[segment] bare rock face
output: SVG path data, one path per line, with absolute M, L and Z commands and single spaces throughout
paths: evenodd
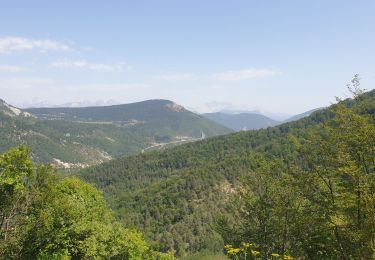
M 174 111 L 179 112 L 184 109 L 183 107 L 173 102 L 174 103 L 172 103 L 165 105 L 169 108 Z
M 1 110 L 7 115 L 12 117 L 17 116 L 30 117 L 34 117 L 34 118 L 36 117 L 27 112 L 22 111 L 22 110 L 7 103 L 2 99 L 0 99 L 0 110 Z

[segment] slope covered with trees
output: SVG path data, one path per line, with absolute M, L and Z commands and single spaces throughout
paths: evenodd
M 0 259 L 7 259 L 156 259 L 173 259 L 173 255 L 163 254 L 153 251 L 138 231 L 127 229 L 115 219 L 113 215 L 106 206 L 104 199 L 101 193 L 92 186 L 76 178 L 70 178 L 60 179 L 49 166 L 35 166 L 29 155 L 29 150 L 22 146 L 10 150 L 6 153 L 0 155 Z
M 187 110 L 170 101 L 160 100 L 149 101 L 125 105 L 102 107 L 74 108 L 46 108 L 23 110 L 17 109 L 0 100 L 0 151 L 5 151 L 9 148 L 21 144 L 26 144 L 32 148 L 34 159 L 40 162 L 53 162 L 66 167 L 81 167 L 99 163 L 114 157 L 171 146 L 230 132 L 230 130 L 226 128 Z
M 224 242 L 238 245 L 242 242 L 257 243 L 266 258 L 271 252 L 286 253 L 307 258 L 323 258 L 338 257 L 350 253 L 339 249 L 345 245 L 338 243 L 335 228 L 339 229 L 350 226 L 353 220 L 348 217 L 342 217 L 345 211 L 354 212 L 355 207 L 349 209 L 345 207 L 345 199 L 340 197 L 340 210 L 336 203 L 330 204 L 329 190 L 319 175 L 306 173 L 331 167 L 331 170 L 343 171 L 352 167 L 353 172 L 361 172 L 356 167 L 355 155 L 348 153 L 353 149 L 352 145 L 364 146 L 360 154 L 366 153 L 366 168 L 369 176 L 373 176 L 374 170 L 373 158 L 374 150 L 373 128 L 375 109 L 375 90 L 341 102 L 327 109 L 315 112 L 310 116 L 297 121 L 262 130 L 237 133 L 188 144 L 164 151 L 122 158 L 82 171 L 80 176 L 104 191 L 112 207 L 120 219 L 129 225 L 141 228 L 160 250 L 172 249 L 180 256 L 203 250 L 222 251 Z M 320 223 L 316 232 L 306 233 L 306 237 L 299 237 L 290 230 L 277 225 L 262 237 L 255 236 L 261 233 L 255 228 L 268 228 L 268 223 L 284 223 L 280 214 L 299 204 L 302 196 L 313 196 L 302 199 L 303 203 L 308 199 L 311 206 L 302 208 L 298 219 L 288 218 L 286 225 L 296 232 Z M 366 236 L 360 233 L 340 232 L 338 236 L 345 236 L 345 243 L 353 243 L 361 249 L 367 248 L 367 257 L 371 252 L 369 244 L 358 238 Z M 333 175 L 339 187 L 347 185 L 349 203 L 356 201 L 353 190 L 363 185 L 351 186 L 340 181 L 348 177 L 344 175 Z M 276 187 L 266 198 L 271 198 L 271 204 L 256 204 L 264 201 L 261 196 L 270 184 Z M 332 162 L 325 163 L 319 156 L 326 154 L 327 158 L 333 151 Z M 248 202 L 238 202 L 238 196 L 242 191 L 244 198 L 249 198 Z M 351 163 L 340 169 L 338 160 L 343 160 Z M 272 212 L 281 212 L 275 217 L 267 211 L 261 211 L 268 206 Z M 360 213 L 371 222 L 372 212 Z M 363 141 L 355 139 L 355 129 L 364 130 L 358 134 Z M 328 134 L 342 131 L 343 135 L 336 138 Z M 310 184 L 302 191 L 296 188 L 307 182 Z M 233 222 L 242 227 L 238 230 L 232 227 Z M 359 204 L 368 206 L 361 196 Z M 352 256 L 358 256 L 360 249 L 354 250 Z M 325 147 L 325 154 L 315 149 Z M 254 187 L 260 187 L 256 197 Z M 315 196 L 321 200 L 314 205 Z M 364 225 L 361 230 L 368 230 L 369 226 Z M 301 239 L 307 239 L 305 244 L 301 245 Z M 286 197 L 294 200 L 284 200 L 284 192 Z M 255 215 L 247 216 L 253 210 Z M 304 179 L 306 174 L 312 179 Z M 256 184 L 248 184 L 251 179 Z M 249 224 L 246 219 L 255 221 Z M 267 175 L 268 171 L 275 175 Z M 274 205 L 282 205 L 274 209 Z M 283 241 L 283 235 L 288 236 Z M 319 189 L 312 184 L 317 184 Z
M 342 103 L 332 108 L 334 118 L 310 130 L 304 144 L 299 150 L 299 157 L 286 163 L 278 158 L 266 158 L 260 155 L 255 158 L 256 166 L 243 180 L 241 188 L 237 189 L 237 206 L 241 210 L 235 226 L 223 216 L 218 222 L 217 229 L 222 235 L 228 245 L 227 252 L 233 259 L 242 259 L 247 254 L 251 257 L 290 259 L 290 255 L 305 259 L 374 259 L 375 255 L 374 241 L 375 237 L 375 155 L 374 98 L 371 103 L 365 102 L 368 96 L 374 97 L 373 92 L 363 96 L 357 90 L 354 94 L 355 107 L 349 108 Z M 353 83 L 356 87 L 358 83 L 356 78 Z

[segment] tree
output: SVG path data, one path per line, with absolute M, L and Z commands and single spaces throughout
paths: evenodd
M 237 249 L 230 247 L 232 254 L 234 249 L 242 251 L 238 241 L 256 243 L 263 259 L 269 258 L 272 251 L 282 256 L 286 254 L 307 259 L 375 259 L 375 133 L 373 99 L 368 99 L 360 88 L 359 76 L 355 75 L 349 86 L 353 99 L 338 102 L 326 114 L 327 120 L 312 127 L 298 138 L 298 157 L 284 157 L 284 161 L 267 159 L 263 156 L 251 158 L 255 165 L 238 190 L 238 196 L 242 205 L 242 221 L 232 233 L 225 221 L 220 222 L 225 225 L 220 230 L 227 230 Z
M 0 156 L 0 189 L 2 198 L 0 212 L 3 222 L 0 240 L 0 258 L 13 259 L 86 259 L 90 258 L 109 259 L 173 259 L 173 256 L 152 251 L 142 235 L 138 231 L 127 229 L 117 222 L 112 213 L 108 210 L 102 193 L 92 186 L 77 178 L 72 177 L 63 179 L 54 174 L 50 167 L 41 165 L 34 169 L 33 164 L 30 158 L 28 149 L 24 147 L 18 147 Z
M 298 229 L 301 219 L 301 208 L 302 202 L 297 190 L 292 188 L 295 182 L 292 170 L 287 168 L 280 160 L 270 160 L 260 155 L 253 155 L 251 159 L 254 165 L 254 167 L 250 173 L 246 175 L 237 191 L 237 197 L 240 209 L 242 222 L 236 224 L 236 228 L 230 228 L 228 222 L 224 219 L 219 219 L 218 224 L 218 230 L 224 237 L 226 244 L 233 245 L 239 247 L 244 243 L 251 243 L 260 253 L 262 258 L 266 259 L 277 252 L 283 257 L 295 253 L 298 249 Z
M 375 246 L 374 241 L 375 237 L 375 213 L 374 209 L 375 201 L 375 130 L 373 114 L 369 113 L 367 104 L 363 97 L 363 90 L 360 89 L 359 76 L 356 75 L 348 86 L 354 98 L 348 102 L 340 102 L 332 107 L 332 111 L 334 118 L 330 121 L 312 131 L 307 141 L 303 153 L 307 165 L 303 168 L 304 185 L 300 187 L 304 191 L 305 197 L 310 202 L 309 206 L 312 211 L 321 213 L 325 218 L 321 218 L 320 225 L 326 231 L 327 237 L 331 237 L 331 246 L 326 247 L 326 252 L 334 252 L 339 259 L 367 259 L 375 257 Z
M 29 183 L 33 170 L 33 164 L 29 156 L 30 150 L 24 146 L 20 146 L 19 148 L 10 149 L 8 153 L 2 154 L 0 156 L 0 239 L 7 241 L 10 245 L 13 240 L 14 229 L 22 215 L 25 211 L 29 202 L 27 199 L 27 191 Z

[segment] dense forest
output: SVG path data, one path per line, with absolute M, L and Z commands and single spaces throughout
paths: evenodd
M 35 165 L 30 157 L 30 150 L 24 146 L 20 146 L 0 155 L 0 259 L 7 259 L 156 259 L 173 259 L 172 255 L 159 253 L 152 250 L 141 234 L 137 230 L 128 229 L 116 221 L 112 213 L 107 207 L 101 193 L 97 189 L 77 178 L 61 178 L 49 165 Z
M 79 176 L 102 190 L 119 219 L 127 225 L 141 229 L 152 243 L 153 248 L 166 252 L 171 250 L 179 257 L 201 252 L 222 252 L 225 244 L 228 256 L 253 258 L 290 257 L 309 259 L 369 259 L 374 257 L 375 226 L 373 209 L 375 193 L 374 165 L 375 133 L 374 125 L 375 107 L 375 91 L 364 93 L 359 89 L 359 80 L 356 76 L 351 83 L 353 98 L 341 101 L 329 108 L 318 111 L 306 118 L 263 130 L 242 132 L 208 139 L 159 152 L 153 152 L 117 159 L 82 171 Z
M 214 255 L 226 254 L 227 259 L 375 259 L 375 90 L 366 93 L 361 90 L 358 75 L 349 86 L 354 97 L 344 100 L 340 100 L 329 108 L 317 111 L 306 118 L 261 130 L 241 132 L 212 138 L 160 151 L 148 152 L 117 159 L 77 172 L 77 177 L 59 174 L 53 166 L 33 163 L 30 149 L 25 146 L 13 148 L 0 155 L 0 259 L 172 259 L 177 256 L 186 259 L 212 259 Z

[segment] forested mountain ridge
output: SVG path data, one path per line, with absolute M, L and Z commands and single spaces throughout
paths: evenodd
M 254 113 L 246 113 L 228 114 L 220 112 L 215 113 L 209 113 L 201 114 L 205 117 L 236 131 L 247 130 L 255 130 L 272 126 L 274 126 L 281 123 L 263 115 Z
M 289 118 L 282 122 L 286 123 L 284 122 L 290 122 L 295 121 L 308 116 L 315 112 L 324 109 L 322 108 L 315 108 L 317 109 L 313 109 L 300 114 L 295 115 Z
M 224 215 L 229 222 L 236 218 L 238 211 L 233 203 L 231 198 L 237 193 L 237 188 L 242 179 L 259 166 L 256 159 L 259 154 L 268 159 L 280 159 L 287 165 L 297 162 L 301 160 L 300 148 L 309 142 L 312 129 L 321 129 L 323 123 L 328 122 L 334 118 L 335 105 L 327 109 L 320 110 L 307 117 L 300 120 L 261 130 L 235 133 L 177 147 L 160 152 L 156 152 L 117 159 L 92 168 L 88 168 L 80 173 L 81 177 L 104 191 L 111 205 L 119 218 L 129 225 L 135 226 L 143 230 L 159 249 L 164 250 L 173 249 L 179 256 L 203 250 L 222 251 L 223 239 L 214 229 L 215 220 L 218 215 Z M 356 100 L 349 99 L 340 103 L 354 111 L 374 117 L 375 113 L 375 90 L 361 95 L 361 107 L 359 108 Z
M 207 137 L 228 133 L 232 131 L 209 120 L 191 112 L 170 101 L 164 100 L 152 100 L 131 104 L 102 107 L 72 108 L 47 108 L 19 109 L 2 101 L 0 105 L 0 151 L 4 151 L 13 146 L 25 144 L 32 148 L 34 159 L 40 162 L 54 163 L 62 167 L 83 167 L 106 161 L 114 157 L 146 151 L 198 140 Z
M 33 108 L 23 109 L 41 118 L 50 119 L 64 119 L 72 121 L 106 121 L 117 122 L 115 121 L 124 122 L 133 120 L 142 121 L 152 121 L 172 119 L 179 119 L 182 113 L 183 115 L 195 118 L 200 118 L 199 115 L 192 113 L 181 106 L 171 101 L 159 99 L 160 100 L 149 100 L 128 104 L 104 106 L 80 107 L 73 107 Z

